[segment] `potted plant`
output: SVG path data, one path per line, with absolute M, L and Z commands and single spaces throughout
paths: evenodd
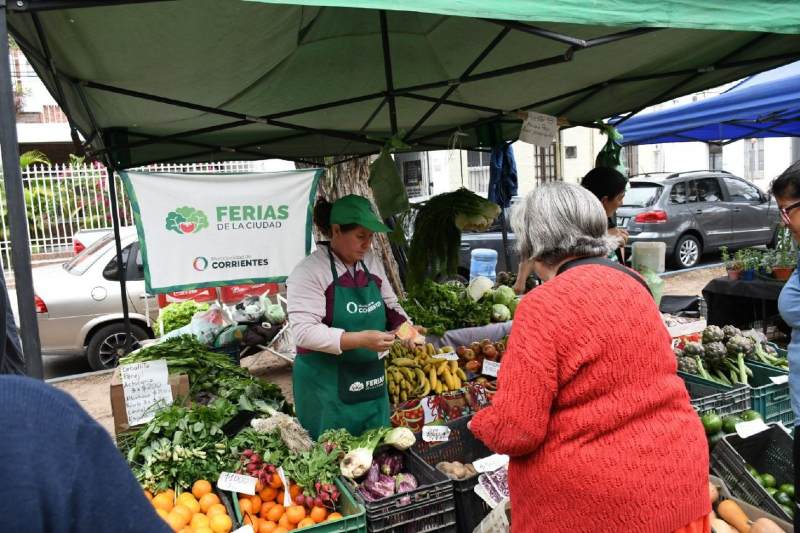
M 758 251 L 751 249 L 743 250 L 743 271 L 740 278 L 745 281 L 751 281 L 755 279 L 755 275 L 760 263 L 760 259 Z
M 730 256 L 727 246 L 720 247 L 721 257 L 722 260 L 727 272 L 728 279 L 733 280 L 738 280 L 741 274 L 742 266 L 741 262 Z
M 772 275 L 777 280 L 784 281 L 788 280 L 795 268 L 796 264 L 796 259 L 789 249 L 784 248 L 778 251 L 777 251 L 775 263 L 772 269 Z

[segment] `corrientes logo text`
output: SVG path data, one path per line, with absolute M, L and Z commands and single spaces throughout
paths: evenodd
M 182 235 L 196 233 L 209 226 L 208 218 L 203 211 L 191 207 L 185 206 L 169 212 L 166 218 L 166 230 L 175 232 Z
M 193 264 L 193 268 L 197 271 L 201 272 L 206 270 L 208 268 L 209 262 L 207 258 L 200 256 L 194 259 Z

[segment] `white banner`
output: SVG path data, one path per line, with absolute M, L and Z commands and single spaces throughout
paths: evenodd
M 184 174 L 133 172 L 121 172 L 132 205 L 144 262 L 146 286 L 149 292 L 158 293 L 224 285 L 269 282 L 283 282 L 298 262 L 310 253 L 312 244 L 312 210 L 321 169 L 265 173 L 225 174 Z

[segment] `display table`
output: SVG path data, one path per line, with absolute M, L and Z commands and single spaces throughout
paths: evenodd
M 780 318 L 777 307 L 777 300 L 785 282 L 760 279 L 749 281 L 733 280 L 723 277 L 714 279 L 706 285 L 702 292 L 707 305 L 708 312 L 707 321 L 708 325 L 733 325 L 740 328 L 749 328 L 756 327 L 759 323 L 765 333 L 769 325 L 774 325 L 783 331 L 788 331 L 787 327 Z

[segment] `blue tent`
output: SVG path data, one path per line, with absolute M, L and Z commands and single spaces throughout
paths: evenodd
M 722 94 L 699 101 L 656 112 L 634 116 L 620 125 L 619 130 L 623 137 L 622 144 L 648 144 L 672 142 L 713 141 L 726 143 L 747 138 L 800 136 L 800 61 L 750 77 Z

